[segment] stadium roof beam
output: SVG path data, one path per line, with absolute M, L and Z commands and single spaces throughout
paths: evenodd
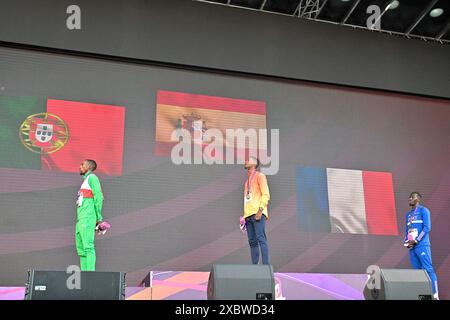
M 305 5 L 299 17 L 305 17 L 309 18 L 313 17 L 315 18 L 314 14 L 318 12 L 319 8 L 320 0 L 305 0 Z
M 264 7 L 267 1 L 268 0 L 264 0 L 261 5 L 260 8 L 260 10 L 264 10 Z
M 301 5 L 304 0 L 300 0 L 293 14 L 293 16 L 296 16 L 297 14 L 298 11 L 299 13 L 301 6 Z
M 323 0 L 322 4 L 319 9 L 319 10 L 316 15 L 317 18 L 325 6 L 328 1 L 329 0 Z
M 354 11 L 358 5 L 361 1 L 362 0 L 356 0 L 346 15 L 341 22 L 341 24 L 345 24 L 348 19 Z
M 450 20 L 449 18 L 447 25 L 436 35 L 436 39 L 441 40 L 441 39 L 450 29 Z
M 405 33 L 405 34 L 407 37 L 427 14 L 436 4 L 439 0 L 433 0 L 430 4 L 426 6 L 426 7 L 417 18 L 408 28 Z
M 336 25 L 341 25 L 354 28 L 355 29 L 362 29 L 405 37 L 411 39 L 420 39 L 426 41 L 434 41 L 443 44 L 450 44 L 450 40 L 443 38 L 450 30 L 450 19 L 446 26 L 434 36 L 425 36 L 411 33 L 424 18 L 429 11 L 438 3 L 438 0 L 427 0 L 428 5 L 408 28 L 407 31 L 400 32 L 381 29 L 346 23 L 352 15 L 361 14 L 354 10 L 362 3 L 362 0 L 355 0 L 344 17 L 340 22 L 324 19 L 319 19 L 318 17 L 328 2 L 328 0 L 299 0 L 294 13 L 290 14 L 280 11 L 272 10 L 268 11 L 263 8 L 267 5 L 267 0 L 263 0 L 257 8 L 248 7 L 243 4 L 232 4 L 231 0 L 224 1 L 204 0 L 191 0 L 193 1 L 244 9 L 255 11 L 261 11 L 279 15 L 299 17 L 305 19 L 318 21 Z M 387 5 L 382 13 L 383 16 L 389 9 L 394 0 L 389 0 Z

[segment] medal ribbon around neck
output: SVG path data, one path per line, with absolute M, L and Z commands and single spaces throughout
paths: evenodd
M 415 215 L 418 209 L 418 205 L 414 210 L 410 216 L 409 220 L 410 224 L 410 228 L 412 228 L 412 224 L 414 220 Z
M 256 171 L 254 171 L 252 175 L 247 180 L 247 195 L 248 197 L 251 192 L 250 187 L 250 186 L 252 182 L 255 175 L 256 175 Z

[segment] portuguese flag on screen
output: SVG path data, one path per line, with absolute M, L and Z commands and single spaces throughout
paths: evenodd
M 0 96 L 0 116 L 2 120 L 0 135 L 0 145 L 2 152 L 0 159 L 0 167 L 50 170 L 66 172 L 77 172 L 81 161 L 86 158 L 96 160 L 98 167 L 97 172 L 108 175 L 121 175 L 123 163 L 123 148 L 125 107 L 118 106 L 31 97 L 18 97 Z
M 0 167 L 5 168 L 18 168 L 41 169 L 41 161 L 40 156 L 29 151 L 21 142 L 19 134 L 19 129 L 24 120 L 30 115 L 42 112 L 45 112 L 45 105 L 46 101 L 44 97 L 13 97 L 0 95 Z

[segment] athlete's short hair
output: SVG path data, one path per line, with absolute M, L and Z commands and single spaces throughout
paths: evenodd
M 422 200 L 422 196 L 419 192 L 415 191 L 413 191 L 412 193 L 411 191 L 410 197 L 414 196 L 415 195 L 420 199 L 418 200 Z
M 256 160 L 256 168 L 255 166 L 256 170 L 260 165 L 260 162 L 258 158 L 254 156 L 250 156 L 249 159 L 249 160 L 252 159 Z
M 84 160 L 86 161 L 91 171 L 95 171 L 97 167 L 97 164 L 95 160 L 89 159 Z

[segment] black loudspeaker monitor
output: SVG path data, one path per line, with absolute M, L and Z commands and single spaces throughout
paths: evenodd
M 25 300 L 125 300 L 125 273 L 121 272 L 108 272 L 82 271 L 77 274 L 73 272 L 69 273 L 65 271 L 52 271 L 30 270 L 28 273 L 28 280 L 26 285 Z
M 431 280 L 425 270 L 407 269 L 380 269 L 378 281 L 374 278 L 375 274 L 369 279 L 364 288 L 364 296 L 366 300 L 432 300 L 432 285 Z
M 207 293 L 208 300 L 270 300 L 275 299 L 275 283 L 272 265 L 219 265 L 213 265 L 209 277 Z

